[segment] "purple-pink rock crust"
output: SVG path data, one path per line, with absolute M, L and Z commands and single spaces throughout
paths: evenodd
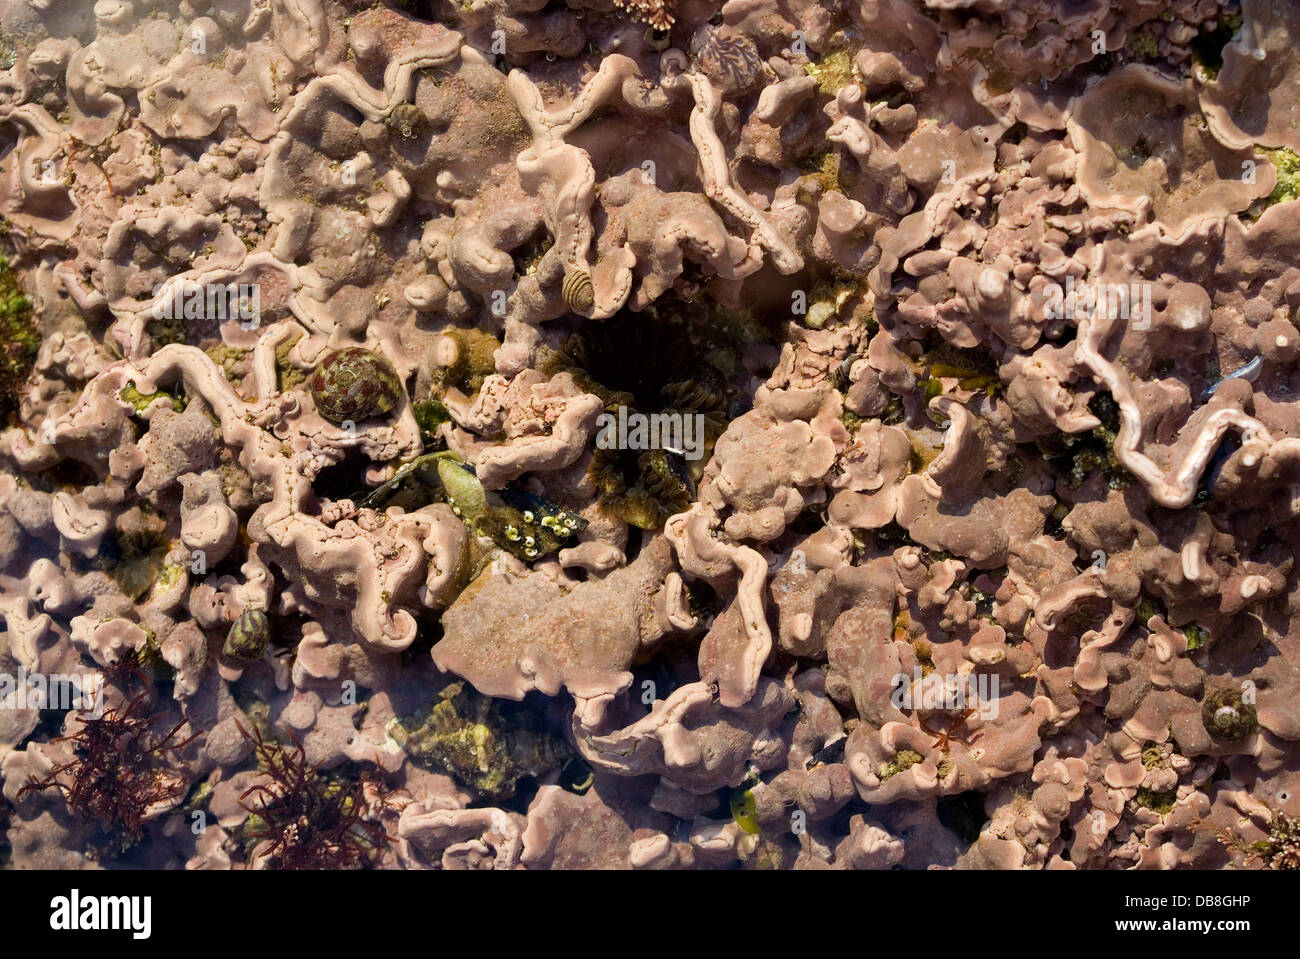
M 1300 6 L 1293 0 L 475 0 L 0 0 L 0 247 L 40 338 L 0 437 L 0 674 L 105 677 L 110 711 L 144 695 L 162 733 L 186 724 L 140 768 L 156 791 L 131 842 L 82 812 L 69 789 L 84 764 L 85 710 L 38 708 L 11 689 L 0 702 L 1 855 L 16 868 L 275 866 L 286 854 L 249 823 L 275 789 L 253 733 L 356 793 L 365 863 L 380 868 L 1156 869 L 1296 866 L 1300 784 Z M 349 347 L 384 359 L 384 402 L 317 408 L 318 363 Z M 618 407 L 701 417 L 699 458 L 677 445 L 608 448 L 601 430 Z M 272 638 L 249 662 L 222 654 L 232 624 L 251 609 Z M 464 703 L 460 735 L 419 726 Z M 19 296 L 2 304 L 9 328 L 25 315 Z

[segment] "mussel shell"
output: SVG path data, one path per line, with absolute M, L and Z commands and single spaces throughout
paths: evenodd
M 404 391 L 401 380 L 390 362 L 379 353 L 359 347 L 348 347 L 332 353 L 319 362 L 310 379 L 312 396 L 321 415 L 332 422 L 340 424 L 349 421 L 358 422 L 391 412 L 400 402 Z

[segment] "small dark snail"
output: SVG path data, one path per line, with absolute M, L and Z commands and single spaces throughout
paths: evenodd
M 310 378 L 312 396 L 322 416 L 334 423 L 357 422 L 388 413 L 398 405 L 403 395 L 403 385 L 396 371 L 386 358 L 374 351 L 357 347 L 349 347 L 330 354 L 317 365 Z
M 232 623 L 223 648 L 223 655 L 232 660 L 240 662 L 251 662 L 261 658 L 265 653 L 270 641 L 271 633 L 271 624 L 265 612 L 257 609 L 248 609 Z

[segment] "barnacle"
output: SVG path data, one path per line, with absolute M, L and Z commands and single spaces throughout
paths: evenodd
M 487 507 L 473 527 L 476 531 L 491 538 L 497 545 L 523 560 L 532 561 L 550 554 L 563 547 L 576 544 L 577 536 L 588 526 L 587 521 L 578 515 L 555 505 L 515 485 L 487 494 Z
M 420 135 L 427 122 L 423 114 L 415 104 L 409 103 L 400 103 L 392 108 L 385 120 L 386 125 L 399 136 L 405 139 L 411 139 Z
M 857 283 L 842 282 L 824 283 L 817 286 L 811 291 L 810 302 L 803 322 L 812 329 L 822 329 L 831 321 L 842 308 L 858 291 Z

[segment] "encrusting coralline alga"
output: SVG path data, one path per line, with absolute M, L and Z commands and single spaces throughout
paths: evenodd
M 0 688 L 5 857 L 18 867 L 753 868 L 1293 868 L 1300 799 L 1300 264 L 1297 9 L 1291 0 L 1189 0 L 1083 5 L 1044 0 L 971 5 L 933 0 L 488 0 L 479 4 L 279 0 L 0 0 L 0 288 L 5 355 L 0 358 L 0 673 L 102 683 L 99 711 Z

